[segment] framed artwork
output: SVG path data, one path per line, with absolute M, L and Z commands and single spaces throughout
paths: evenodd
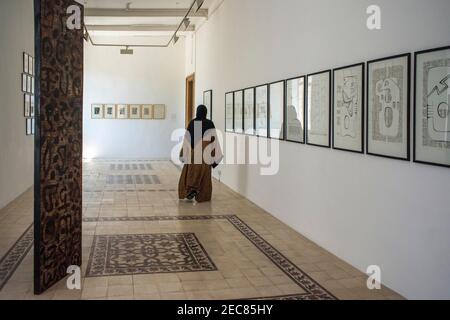
M 207 107 L 208 111 L 208 119 L 212 120 L 213 104 L 213 91 L 211 90 L 207 90 L 209 91 L 205 91 L 203 95 L 203 104 Z
M 91 110 L 91 118 L 94 119 L 102 119 L 103 117 L 103 109 L 104 109 L 103 105 L 92 105 Z
M 116 106 L 112 104 L 106 104 L 108 105 L 104 105 L 104 118 L 107 119 L 116 119 Z
M 129 106 L 124 104 L 121 104 L 117 105 L 117 111 L 116 109 L 117 115 L 117 119 L 128 119 L 129 117 Z
M 367 153 L 371 155 L 409 161 L 410 157 L 410 63 L 410 53 L 376 60 L 368 62 L 367 87 Z
M 32 78 L 31 76 L 27 76 L 27 91 L 28 93 L 32 93 Z
M 141 105 L 130 105 L 130 119 L 141 119 Z
M 244 133 L 250 135 L 254 135 L 255 133 L 255 88 L 244 89 Z
M 34 95 L 30 95 L 30 115 L 31 117 L 35 117 L 35 97 Z
M 305 77 L 303 76 L 295 78 L 286 80 L 286 140 L 292 142 L 300 143 L 305 144 L 305 135 L 304 131 L 305 125 Z
M 22 74 L 22 92 L 27 93 L 28 91 L 27 92 L 28 76 L 26 74 Z
M 31 96 L 28 94 L 24 94 L 24 117 L 31 117 Z
M 164 120 L 166 117 L 166 106 L 162 104 L 158 104 L 153 106 L 153 119 L 160 120 Z
M 422 163 L 450 168 L 450 57 L 450 47 L 445 47 L 417 52 L 415 54 L 415 79 L 414 116 L 414 161 L 418 163 Z
M 243 121 L 244 115 L 244 107 L 243 109 L 244 100 L 243 91 L 237 91 L 235 92 L 234 93 L 234 131 L 237 133 L 243 133 L 244 129 L 244 125 Z
M 225 94 L 225 131 L 228 132 L 234 132 L 234 94 L 231 92 Z
M 27 56 L 29 57 L 28 68 L 29 66 L 29 72 L 27 72 L 31 75 L 35 74 L 34 73 L 34 59 L 31 55 Z
M 331 123 L 331 70 L 328 70 L 317 73 L 311 74 L 307 76 L 307 100 L 306 115 L 307 119 L 306 140 L 306 144 L 322 147 L 330 148 L 331 144 L 331 135 L 330 131 Z
M 153 117 L 153 110 L 152 105 L 143 105 L 142 108 L 142 119 L 152 119 Z
M 26 135 L 29 136 L 33 134 L 32 124 L 32 120 L 31 118 L 27 118 L 26 121 Z
M 335 149 L 360 153 L 364 153 L 364 92 L 365 64 L 362 63 L 339 68 L 333 70 L 333 98 L 333 148 Z
M 31 77 L 31 91 L 30 89 L 31 94 L 33 94 L 34 96 L 35 92 L 35 78 L 33 77 Z
M 255 123 L 256 135 L 263 137 L 268 137 L 268 85 L 261 85 L 263 86 L 256 87 L 255 112 L 256 119 Z
M 29 57 L 27 53 L 25 52 L 23 52 L 23 73 L 28 74 L 29 72 Z
M 276 139 L 284 140 L 284 109 L 285 89 L 285 85 L 284 81 L 281 81 L 269 84 L 269 97 L 270 101 L 269 110 L 269 137 Z
M 32 118 L 31 121 L 31 134 L 34 135 L 35 135 L 35 118 Z

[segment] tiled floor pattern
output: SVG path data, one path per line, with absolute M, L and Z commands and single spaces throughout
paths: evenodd
M 30 239 L 32 231 L 28 230 L 33 220 L 32 212 L 33 194 L 30 190 L 0 212 L 0 274 L 1 299 L 239 299 L 277 297 L 281 299 L 402 299 L 399 295 L 384 286 L 382 290 L 371 291 L 366 288 L 367 276 L 306 239 L 261 209 L 223 185 L 215 181 L 212 203 L 196 204 L 178 200 L 176 189 L 180 172 L 172 163 L 164 161 L 134 161 L 116 160 L 84 163 L 83 243 L 82 290 L 69 291 L 64 280 L 39 297 L 32 294 L 33 257 Z M 146 176 L 157 176 L 160 184 L 139 184 L 136 179 L 124 179 L 122 184 L 108 184 L 108 176 Z

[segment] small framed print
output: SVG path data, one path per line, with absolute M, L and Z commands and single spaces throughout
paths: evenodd
M 213 104 L 213 91 L 211 90 L 207 90 L 209 91 L 205 91 L 203 95 L 203 104 L 207 107 L 208 113 L 207 118 L 208 116 L 208 119 L 212 120 Z
M 28 94 L 24 94 L 24 117 L 31 117 L 31 96 Z
M 129 107 L 128 105 L 120 104 L 121 105 L 117 105 L 117 119 L 128 119 L 129 117 Z
M 23 73 L 28 74 L 29 72 L 29 57 L 27 53 L 25 52 L 23 52 Z
M 152 119 L 153 117 L 153 109 L 152 105 L 143 105 L 142 108 L 142 119 Z
M 414 162 L 450 168 L 450 91 L 449 87 L 450 83 L 450 47 L 445 47 L 422 51 L 415 53 L 415 86 L 414 113 Z
M 225 94 L 225 128 L 226 132 L 234 132 L 234 96 L 233 92 L 230 92 Z
M 163 104 L 158 104 L 153 106 L 153 119 L 158 120 L 164 120 L 166 116 L 166 106 Z
M 255 123 L 256 127 L 256 132 L 257 136 L 264 137 L 268 137 L 268 85 L 264 85 L 256 87 L 256 102 L 255 113 L 256 119 Z
M 367 71 L 367 138 L 367 154 L 394 159 L 410 161 L 410 60 L 411 56 L 409 53 L 380 59 L 368 62 Z
M 292 142 L 304 144 L 305 142 L 305 124 L 305 84 L 306 76 L 301 77 L 293 78 L 286 81 L 286 140 Z
M 281 81 L 269 84 L 269 97 L 270 101 L 269 108 L 269 138 L 284 140 L 284 108 L 285 90 L 285 86 L 284 81 Z
M 30 115 L 31 117 L 35 117 L 35 97 L 36 96 L 32 95 L 30 97 Z
M 141 105 L 130 105 L 130 119 L 141 119 Z
M 35 78 L 33 77 L 31 77 L 31 86 L 30 93 L 34 95 L 35 93 Z
M 244 89 L 244 133 L 250 135 L 254 135 L 255 133 L 255 88 Z
M 306 142 L 307 144 L 321 147 L 330 148 L 331 146 L 331 134 L 330 130 L 331 126 L 331 70 L 327 70 L 307 76 L 307 100 L 306 115 L 307 119 Z
M 112 104 L 108 104 L 104 106 L 104 118 L 107 119 L 116 119 L 116 106 Z
M 35 135 L 35 118 L 32 118 L 31 121 L 31 134 L 34 135 Z
M 234 132 L 239 133 L 243 133 L 244 129 L 243 123 L 244 111 L 243 106 L 244 102 L 243 91 L 237 91 L 235 92 L 234 93 Z
M 102 119 L 103 117 L 104 106 L 103 105 L 95 104 L 96 105 L 92 105 L 91 116 L 92 119 Z
M 348 151 L 359 153 L 364 153 L 364 93 L 365 63 L 355 64 L 355 65 L 338 68 L 333 70 L 333 93 L 333 120 L 334 124 L 333 129 L 333 149 Z
M 32 93 L 32 77 L 28 75 L 27 78 L 27 93 Z
M 28 73 L 31 75 L 35 74 L 34 73 L 34 59 L 30 54 L 29 56 L 29 60 L 28 65 L 29 69 Z
M 28 93 L 27 88 L 28 82 L 28 78 L 27 74 L 22 74 L 22 92 L 27 93 Z
M 33 133 L 32 124 L 32 120 L 31 118 L 27 118 L 26 121 L 26 134 L 27 136 L 31 136 Z

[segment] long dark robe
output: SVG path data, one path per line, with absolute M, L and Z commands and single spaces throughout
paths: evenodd
M 194 191 L 198 194 L 195 198 L 197 202 L 206 202 L 211 201 L 212 195 L 212 168 L 216 168 L 222 157 L 222 152 L 215 133 L 215 128 L 213 122 L 206 119 L 206 115 L 198 112 L 197 117 L 189 124 L 182 150 L 180 156 L 185 161 L 179 183 L 179 199 L 186 199 L 189 194 Z M 212 163 L 206 163 L 203 157 L 206 148 L 211 151 L 211 156 L 218 160 Z M 196 121 L 197 125 L 202 124 L 202 128 L 201 137 L 194 134 L 194 130 Z M 202 153 L 201 155 L 195 154 L 200 152 Z

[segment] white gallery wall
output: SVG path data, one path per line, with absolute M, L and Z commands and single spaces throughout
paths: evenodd
M 21 90 L 21 73 L 23 69 L 23 55 L 24 51 L 34 56 L 34 25 L 33 0 L 1 0 L 0 5 L 0 20 L 5 27 L 0 28 L 0 42 L 2 46 L 0 64 L 0 168 L 0 209 L 31 187 L 33 183 L 34 145 L 34 136 L 26 136 L 26 122 L 24 116 L 23 94 Z
M 176 45 L 168 48 L 134 48 L 134 55 L 120 55 L 120 48 L 94 47 L 89 44 L 85 44 L 84 87 L 84 158 L 113 159 L 169 159 L 171 150 L 176 143 L 171 141 L 171 134 L 175 129 L 184 127 L 185 53 L 184 40 L 180 39 Z M 97 120 L 91 119 L 91 104 L 166 104 L 166 120 Z M 96 40 L 100 42 L 105 42 L 109 39 Z
M 450 298 L 450 169 L 429 166 L 290 143 L 280 142 L 280 172 L 273 176 L 260 176 L 258 166 L 221 166 L 222 181 L 307 237 L 364 272 L 369 265 L 381 266 L 383 283 L 408 298 Z M 195 39 L 196 53 L 196 100 L 201 103 L 203 90 L 214 89 L 214 120 L 220 129 L 224 129 L 225 92 L 387 56 L 446 45 L 450 45 L 450 0 L 378 0 L 382 15 L 382 30 L 369 31 L 366 26 L 366 9 L 374 1 L 358 0 L 243 0 L 226 0 L 209 20 L 197 31 Z

